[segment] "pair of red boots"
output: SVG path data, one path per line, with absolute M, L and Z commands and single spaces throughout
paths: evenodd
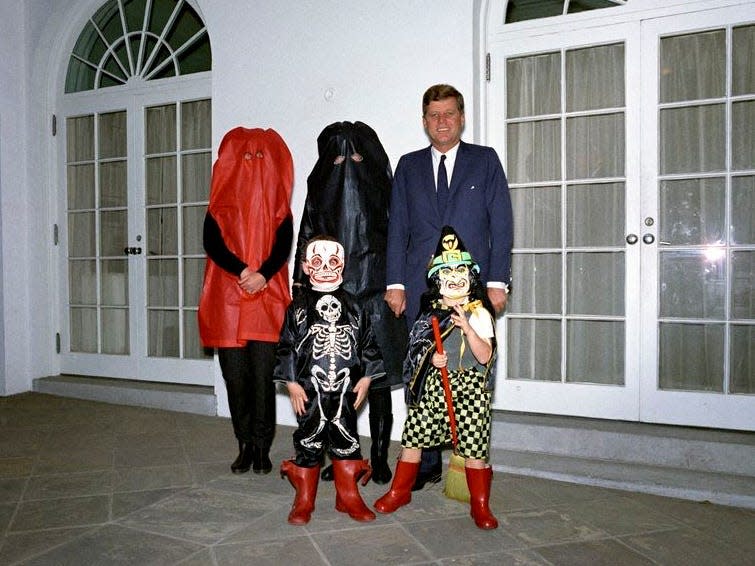
M 358 490 L 357 482 L 361 479 L 362 485 L 366 485 L 371 475 L 371 469 L 367 460 L 332 460 L 336 493 L 336 510 L 347 513 L 352 518 L 358 521 L 370 521 L 375 520 L 376 516 L 365 504 Z M 296 525 L 303 525 L 308 523 L 314 510 L 320 469 L 320 465 L 309 468 L 297 466 L 293 460 L 284 460 L 281 466 L 281 477 L 287 476 L 296 491 L 294 503 L 288 517 L 288 523 Z
M 489 509 L 489 502 L 492 479 L 492 468 L 475 468 L 465 467 L 466 478 L 470 493 L 471 514 L 477 527 L 481 529 L 497 529 L 498 521 Z M 411 490 L 421 464 L 399 460 L 390 490 L 375 502 L 375 509 L 382 513 L 390 513 L 407 504 L 411 501 Z

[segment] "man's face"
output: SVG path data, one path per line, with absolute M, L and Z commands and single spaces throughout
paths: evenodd
M 462 299 L 470 294 L 470 277 L 468 264 L 460 264 L 453 266 L 446 266 L 441 268 L 438 273 L 440 282 L 440 294 L 444 297 L 454 300 Z
M 452 97 L 430 102 L 423 117 L 423 125 L 434 147 L 443 154 L 454 146 L 459 142 L 464 125 L 464 114 L 460 113 L 457 106 L 456 98 Z
M 304 273 L 308 275 L 313 289 L 324 291 L 331 291 L 338 287 L 343 281 L 342 274 L 344 266 L 344 248 L 339 242 L 324 240 L 317 240 L 307 246 L 303 268 Z

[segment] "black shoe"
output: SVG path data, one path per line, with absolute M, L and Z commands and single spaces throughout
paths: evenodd
M 269 457 L 268 451 L 254 446 L 252 450 L 253 459 L 252 460 L 253 463 L 252 468 L 253 472 L 257 474 L 267 474 L 271 472 L 272 468 L 272 463 Z
M 251 444 L 239 441 L 239 453 L 236 459 L 231 465 L 231 471 L 235 474 L 242 474 L 248 472 L 251 467 L 253 456 L 253 449 Z
M 334 477 L 333 467 L 332 464 L 324 468 L 321 473 L 321 480 L 326 481 L 333 481 Z
M 431 483 L 434 484 L 440 482 L 442 475 L 442 463 L 439 463 L 438 465 L 427 471 L 421 471 L 418 473 L 411 491 L 418 491 L 424 488 L 427 483 Z

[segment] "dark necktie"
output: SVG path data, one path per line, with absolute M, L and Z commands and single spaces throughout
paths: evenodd
M 438 205 L 441 217 L 445 216 L 444 215 L 448 199 L 449 191 L 447 172 L 445 164 L 446 155 L 441 155 L 437 178 L 437 197 Z

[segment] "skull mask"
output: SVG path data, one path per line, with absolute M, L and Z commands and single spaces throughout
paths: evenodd
M 307 245 L 303 270 L 309 277 L 313 290 L 328 292 L 337 289 L 343 281 L 344 257 L 344 248 L 339 242 L 330 240 L 316 240 Z

